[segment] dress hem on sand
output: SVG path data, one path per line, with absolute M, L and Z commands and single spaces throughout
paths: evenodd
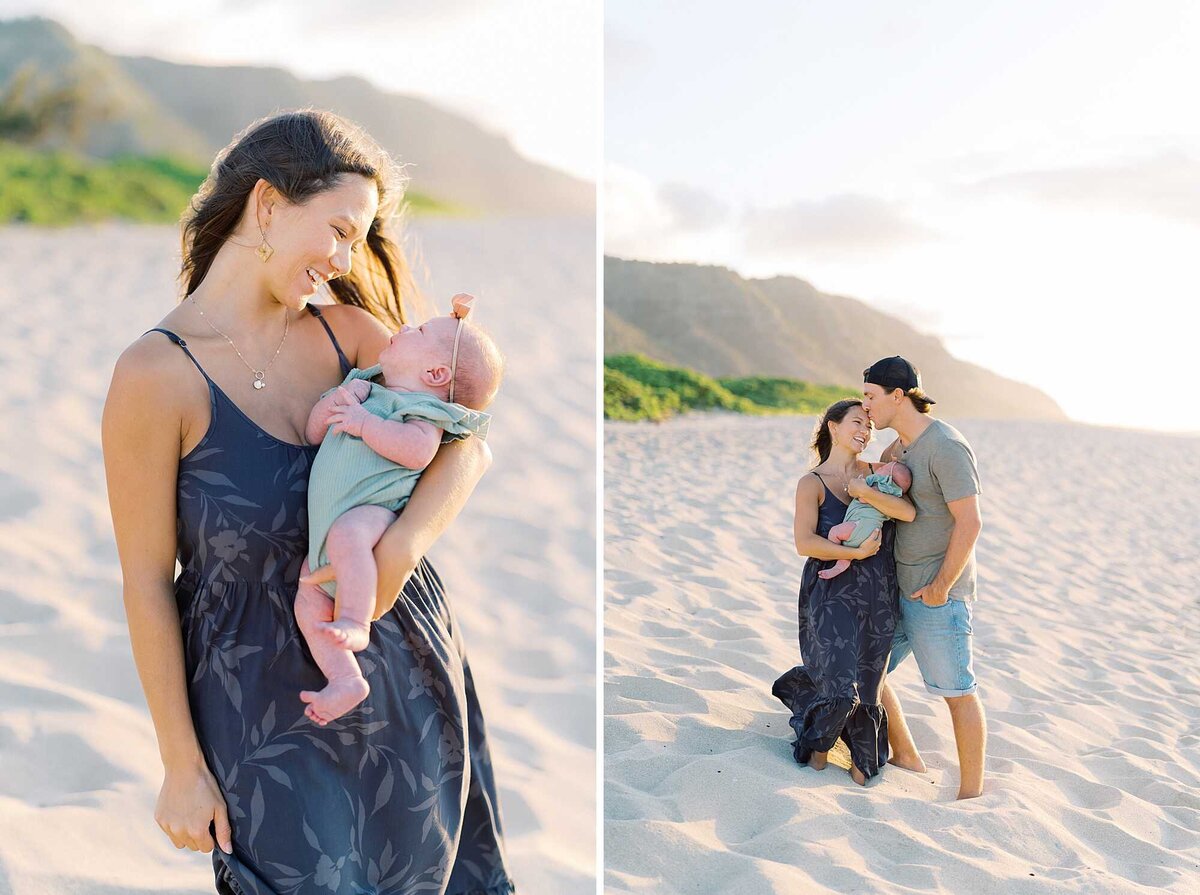
M 880 704 L 863 703 L 855 697 L 820 698 L 807 671 L 803 666 L 796 666 L 774 682 L 772 692 L 792 713 L 789 723 L 798 738 L 793 745 L 794 759 L 801 764 L 807 763 L 813 751 L 828 752 L 839 738 L 846 742 L 854 765 L 869 779 L 877 775 L 889 757 L 886 712 Z

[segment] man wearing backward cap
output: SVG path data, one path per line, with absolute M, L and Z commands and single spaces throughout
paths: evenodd
M 900 460 L 912 471 L 912 484 L 908 494 L 917 510 L 914 521 L 896 523 L 895 556 L 900 605 L 888 674 L 913 652 L 927 690 L 945 698 L 951 714 L 960 764 L 959 800 L 982 794 L 986 738 L 985 715 L 978 695 L 972 660 L 972 617 L 976 591 L 975 543 L 982 527 L 979 504 L 980 484 L 974 452 L 958 430 L 928 413 L 934 402 L 923 390 L 918 369 L 901 356 L 879 360 L 864 371 L 863 406 L 876 429 L 893 428 L 899 436 L 883 452 L 882 461 Z M 885 679 L 881 701 L 887 713 L 891 764 L 922 772 L 926 769 L 907 727 L 897 698 Z

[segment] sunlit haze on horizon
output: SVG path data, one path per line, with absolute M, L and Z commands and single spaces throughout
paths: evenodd
M 81 41 L 120 55 L 146 55 L 181 63 L 279 66 L 306 80 L 356 74 L 384 91 L 416 96 L 466 117 L 491 132 L 503 134 L 526 157 L 589 180 L 597 180 L 601 21 L 599 0 L 417 0 L 400 4 L 383 0 L 351 0 L 332 6 L 307 0 L 195 0 L 185 5 L 144 0 L 120 0 L 120 28 L 113 28 L 113 11 L 105 5 L 58 0 L 0 0 L 0 19 L 39 15 L 59 22 Z
M 951 354 L 1046 391 L 1076 421 L 1116 426 L 1197 433 L 1200 424 L 1169 403 L 1166 395 L 1191 382 L 1188 369 L 1200 325 L 1193 263 L 1200 226 L 1200 124 L 1193 112 L 1192 86 L 1200 80 L 1200 8 L 1181 2 L 925 3 L 917 10 L 882 2 L 845 5 L 747 4 L 731 17 L 725 4 L 699 0 L 690 13 L 618 0 L 606 6 L 605 252 L 630 258 L 723 264 L 747 276 L 796 275 L 828 293 L 853 296 L 941 338 Z

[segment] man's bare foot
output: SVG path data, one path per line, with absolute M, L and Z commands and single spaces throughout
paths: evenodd
M 927 767 L 920 755 L 916 753 L 909 755 L 893 755 L 888 760 L 888 764 L 919 773 L 923 773 L 927 771 Z
M 852 762 L 850 770 L 850 775 L 854 782 L 862 786 L 866 786 L 867 779 L 864 773 L 856 766 Z
M 960 790 L 955 800 L 963 800 L 978 797 L 982 795 L 982 790 L 978 791 L 971 791 L 960 789 Z
M 360 623 L 347 619 L 340 619 L 336 621 L 321 622 L 316 625 L 318 634 L 325 637 L 335 646 L 355 652 L 362 651 L 369 644 L 370 632 L 370 623 Z
M 818 770 L 826 768 L 828 752 L 821 752 L 815 751 L 811 754 L 807 763 L 809 767 Z
M 300 700 L 308 704 L 304 714 L 317 724 L 323 726 L 348 712 L 369 696 L 370 689 L 366 679 L 359 675 L 332 679 L 321 691 L 300 691 Z

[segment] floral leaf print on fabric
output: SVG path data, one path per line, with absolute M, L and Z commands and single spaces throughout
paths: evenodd
M 817 573 L 833 566 L 833 561 L 807 560 L 803 569 L 798 601 L 799 646 L 803 662 L 775 680 L 771 691 L 791 712 L 790 725 L 797 736 L 792 749 L 796 762 L 805 763 L 814 751 L 828 751 L 839 738 L 847 742 L 853 762 L 867 777 L 875 776 L 888 759 L 887 718 L 879 699 L 899 610 L 893 550 L 896 522 L 885 522 L 881 549 L 869 559 L 856 561 L 841 575 L 825 581 Z M 818 513 L 817 535 L 827 537 L 831 528 L 841 522 L 847 508 L 827 489 Z
M 356 655 L 372 694 L 353 711 L 322 729 L 305 718 L 299 690 L 320 688 L 325 683 L 295 623 L 294 606 L 298 575 L 307 549 L 307 480 L 316 448 L 286 444 L 258 428 L 209 380 L 212 416 L 209 429 L 198 447 L 180 461 L 177 495 L 177 555 L 182 568 L 174 590 L 181 626 L 190 707 L 204 757 L 225 798 L 233 831 L 233 855 L 211 851 L 217 892 L 226 895 L 369 895 L 503 893 L 515 891 L 505 867 L 500 820 L 484 725 L 457 625 L 436 572 L 422 559 L 393 608 L 374 625 L 369 646 Z

